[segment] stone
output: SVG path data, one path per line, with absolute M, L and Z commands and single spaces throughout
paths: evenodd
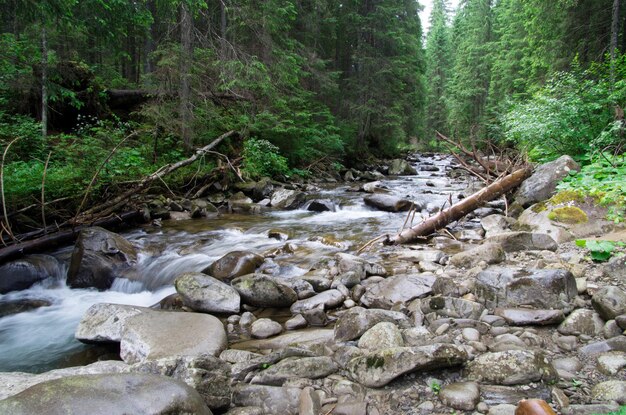
M 50 277 L 57 278 L 63 276 L 63 268 L 57 259 L 49 255 L 28 255 L 23 258 L 9 262 L 0 267 L 0 294 L 5 294 L 9 292 L 27 289 L 33 285 Z
M 285 322 L 285 329 L 288 330 L 297 330 L 297 329 L 306 327 L 308 323 L 307 322 L 305 318 L 300 314 L 298 314 Z
M 327 212 L 325 211 L 335 212 L 336 208 L 335 204 L 332 200 L 320 199 L 316 199 L 309 202 L 306 206 L 306 211 L 321 212 Z
M 102 291 L 110 288 L 115 278 L 122 277 L 137 263 L 137 252 L 134 246 L 121 236 L 99 227 L 92 227 L 81 230 L 75 245 L 67 274 L 67 284 L 72 288 L 87 288 L 94 287 Z
M 548 199 L 556 193 L 556 186 L 561 180 L 569 175 L 570 171 L 580 171 L 580 166 L 569 156 L 565 155 L 553 161 L 539 166 L 535 170 L 531 177 L 524 181 L 515 195 L 515 201 L 525 207 L 527 207 L 534 203 L 541 202 Z
M 366 293 L 360 299 L 361 304 L 369 308 L 391 309 L 393 305 L 397 303 L 406 304 L 414 299 L 426 297 L 432 293 L 432 287 L 436 279 L 435 274 L 423 273 L 414 275 L 398 275 L 390 277 L 377 284 L 367 287 Z
M 388 174 L 393 176 L 402 175 L 417 175 L 417 170 L 406 161 L 401 159 L 393 159 L 389 167 Z
M 469 327 L 467 328 L 462 329 L 462 335 L 465 340 L 472 342 L 478 342 L 480 339 L 481 334 L 478 330 L 474 328 Z
M 591 356 L 606 352 L 613 351 L 622 351 L 626 352 L 626 336 L 621 336 L 613 338 L 607 340 L 591 343 L 579 349 L 579 353 L 583 356 Z
M 488 412 L 487 415 L 515 415 L 516 409 L 516 405 L 506 404 L 501 404 L 490 407 Z
M 399 328 L 394 323 L 388 322 L 382 322 L 377 324 L 363 334 L 358 342 L 358 347 L 362 349 L 371 350 L 371 351 L 404 346 L 404 342 L 402 334 Z
M 608 339 L 616 337 L 622 335 L 624 331 L 618 326 L 616 320 L 610 320 L 605 323 L 603 330 L 603 335 L 605 339 Z
M 302 192 L 295 190 L 281 188 L 274 191 L 271 197 L 270 203 L 273 208 L 280 209 L 291 210 L 296 209 L 303 205 L 305 201 L 306 195 Z
M 621 371 L 622 369 L 626 368 L 626 352 L 618 351 L 614 351 L 601 354 L 597 357 L 597 367 L 599 371 L 607 375 L 615 375 Z
M 233 288 L 237 290 L 243 303 L 257 307 L 274 307 L 278 308 L 290 306 L 298 300 L 298 296 L 295 290 L 277 278 L 262 274 L 249 274 L 235 279 L 231 281 Z
M 594 415 L 603 414 L 616 413 L 620 410 L 620 406 L 615 403 L 610 403 L 606 404 L 573 404 L 566 408 L 562 408 L 562 415 Z
M 93 305 L 86 311 L 78 325 L 75 334 L 75 338 L 80 341 L 86 343 L 104 343 L 121 342 L 126 320 L 131 317 L 146 312 L 152 312 L 153 310 L 143 307 L 115 304 L 103 303 L 99 303 Z
M 462 318 L 477 320 L 480 318 L 485 308 L 482 304 L 458 298 L 435 296 L 421 300 L 421 311 L 425 314 L 434 313 L 441 317 Z
M 178 276 L 175 281 L 175 287 L 182 300 L 183 304 L 195 311 L 209 313 L 238 313 L 240 309 L 240 297 L 238 292 L 231 286 L 217 279 L 202 273 L 196 272 L 190 272 Z
M 335 324 L 334 331 L 334 337 L 337 342 L 343 342 L 357 339 L 362 336 L 365 332 L 381 322 L 387 322 L 395 324 L 402 328 L 409 328 L 411 325 L 409 318 L 403 313 L 385 310 L 375 309 L 367 309 L 357 306 L 340 315 Z
M 409 200 L 400 198 L 395 196 L 383 194 L 370 194 L 372 195 L 365 196 L 363 200 L 366 205 L 376 209 L 388 212 L 401 212 L 408 211 L 413 206 L 415 207 L 413 202 Z M 416 206 L 417 210 L 421 210 L 421 206 Z
M 326 326 L 329 322 L 328 317 L 324 310 L 324 307 L 320 305 L 321 306 L 311 309 L 302 311 L 302 315 L 308 324 L 312 326 L 322 327 Z
M 458 382 L 446 385 L 442 387 L 438 395 L 441 402 L 445 405 L 452 408 L 467 411 L 471 411 L 475 409 L 480 400 L 480 392 L 478 384 L 474 382 Z
M 355 358 L 348 362 L 347 369 L 348 376 L 353 380 L 367 387 L 377 388 L 384 386 L 396 378 L 407 373 L 426 370 L 437 370 L 462 365 L 468 358 L 466 351 L 460 347 L 448 344 L 437 343 L 426 346 L 414 347 L 401 347 L 386 349 L 369 353 Z
M 464 251 L 460 252 L 454 255 L 450 258 L 450 264 L 459 268 L 473 268 L 483 261 L 488 264 L 496 264 L 505 260 L 506 255 L 504 250 L 500 244 L 492 243 L 486 243 Z
M 604 320 L 613 320 L 618 316 L 626 313 L 626 292 L 618 287 L 612 286 L 606 286 L 601 288 L 592 295 L 592 304 L 594 308 Z
M 227 336 L 223 325 L 219 319 L 208 314 L 160 311 L 143 311 L 136 315 L 129 317 L 125 320 L 120 346 L 120 357 L 129 364 L 177 356 L 184 356 L 209 355 L 218 356 L 227 346 Z
M 593 387 L 591 393 L 592 398 L 599 401 L 607 402 L 614 401 L 621 405 L 626 404 L 626 381 L 611 380 L 609 381 L 601 382 Z
M 352 272 L 363 277 L 362 278 L 374 276 L 387 276 L 388 274 L 387 270 L 381 265 L 375 262 L 372 262 L 360 257 L 342 252 L 336 254 L 334 258 L 338 268 L 341 273 L 347 273 Z
M 489 237 L 486 241 L 488 243 L 493 243 L 501 245 L 502 249 L 507 252 L 512 252 L 532 250 L 543 250 L 556 251 L 558 245 L 550 235 L 543 233 L 525 232 L 519 231 L 521 232 L 508 232 Z
M 567 307 L 577 297 L 577 290 L 574 276 L 568 271 L 557 269 L 520 269 L 492 266 L 479 273 L 476 278 L 475 293 L 479 300 L 489 308 L 504 307 L 504 308 L 526 306 L 541 309 L 561 309 Z
M 489 352 L 478 356 L 467 365 L 467 378 L 479 381 L 483 383 L 488 383 L 500 385 L 512 385 L 527 384 L 532 382 L 556 380 L 557 376 L 556 371 L 547 359 L 543 353 L 526 350 L 510 350 L 498 352 Z
M 306 387 L 301 391 L 299 399 L 299 404 L 298 415 L 319 415 L 321 408 L 321 402 L 319 394 L 311 387 Z
M 626 314 L 622 314 L 622 315 L 616 317 L 615 319 L 616 323 L 622 330 L 626 330 Z
M 299 405 L 299 400 L 301 389 L 293 387 L 280 387 L 254 384 L 240 384 L 234 387 L 232 401 L 235 406 L 245 406 L 258 407 L 262 408 L 264 414 L 298 415 Z
M 237 344 L 237 347 L 253 351 L 281 350 L 287 347 L 296 346 L 309 348 L 314 346 L 332 344 L 333 336 L 333 329 L 311 328 L 306 330 L 289 332 L 273 337 L 265 339 L 256 339 L 244 341 Z
M 16 415 L 49 414 L 76 414 L 87 413 L 95 415 L 124 414 L 160 414 L 164 415 L 184 413 L 202 415 L 212 415 L 211 410 L 207 407 L 199 393 L 184 383 L 167 377 L 142 374 L 108 374 L 104 375 L 78 375 L 42 382 L 0 402 L 0 413 Z
M 288 380 L 301 378 L 312 379 L 324 378 L 336 372 L 338 368 L 332 358 L 324 356 L 320 357 L 307 357 L 299 358 L 297 357 L 284 359 L 266 369 L 262 370 L 250 380 L 252 384 L 260 384 L 276 386 L 280 386 Z
M 325 291 L 314 296 L 306 299 L 299 300 L 293 303 L 290 308 L 292 314 L 297 314 L 306 310 L 310 310 L 321 306 L 325 309 L 329 309 L 337 307 L 342 304 L 346 297 L 337 289 L 330 289 L 332 290 Z
M 552 363 L 554 368 L 558 370 L 563 370 L 576 374 L 583 366 L 581 362 L 578 358 L 572 357 L 566 357 L 562 358 L 555 359 Z
M 231 365 L 218 358 L 208 355 L 202 356 L 188 356 L 167 358 L 135 364 L 131 368 L 132 372 L 139 373 L 167 376 L 185 383 L 199 393 L 208 407 L 213 410 L 219 410 L 228 408 L 230 404 L 231 392 Z
M 516 222 L 511 218 L 497 214 L 493 214 L 484 217 L 480 220 L 481 225 L 485 232 L 485 235 L 487 238 L 498 234 L 508 232 L 512 222 Z
M 553 325 L 561 323 L 565 318 L 562 310 L 543 310 L 520 308 L 509 308 L 505 309 L 501 308 L 497 308 L 494 312 L 495 315 L 503 317 L 510 325 L 516 326 L 537 325 L 541 326 L 546 325 Z
M 263 257 L 255 253 L 243 251 L 233 251 L 225 255 L 214 262 L 202 271 L 202 272 L 215 278 L 221 281 L 229 281 L 233 279 L 244 275 L 253 273 L 264 261 Z
M 16 300 L 8 300 L 0 301 L 0 318 L 7 316 L 29 311 L 44 307 L 52 306 L 52 302 L 44 299 L 18 299 Z
M 603 332 L 604 323 L 598 314 L 592 310 L 584 309 L 576 309 L 559 325 L 558 332 L 564 335 L 577 335 L 582 334 L 590 336 L 596 336 Z
M 251 333 L 254 338 L 264 339 L 281 333 L 283 329 L 279 323 L 267 318 L 260 318 L 252 323 L 251 329 Z

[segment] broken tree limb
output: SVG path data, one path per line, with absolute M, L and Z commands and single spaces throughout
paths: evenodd
M 91 221 L 100 216 L 108 216 L 127 201 L 132 196 L 144 190 L 153 182 L 161 179 L 168 174 L 180 168 L 191 164 L 201 157 L 208 153 L 215 147 L 227 138 L 238 134 L 234 131 L 230 131 L 222 135 L 206 146 L 196 150 L 192 156 L 183 160 L 163 166 L 153 173 L 138 182 L 138 184 L 131 189 L 113 198 L 107 202 L 86 211 L 77 218 L 73 223 L 83 223 Z
M 413 241 L 431 234 L 444 227 L 448 224 L 462 218 L 469 213 L 480 207 L 485 203 L 501 196 L 505 194 L 522 183 L 531 173 L 530 167 L 524 167 L 498 180 L 486 187 L 426 220 L 418 225 L 405 230 L 394 236 L 387 235 L 384 244 L 390 245 L 406 243 Z
M 437 131 L 436 132 L 437 137 L 452 146 L 456 148 L 463 154 L 477 163 L 487 175 L 496 178 L 505 173 L 509 173 L 513 171 L 513 164 L 496 160 L 492 160 L 488 157 L 485 159 L 479 155 L 474 145 L 472 145 L 472 151 L 468 150 L 462 143 L 456 142 Z M 453 154 L 458 161 L 459 157 Z

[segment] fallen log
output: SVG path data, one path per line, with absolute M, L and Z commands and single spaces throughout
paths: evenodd
M 530 167 L 524 167 L 494 182 L 490 185 L 477 192 L 415 226 L 404 230 L 394 236 L 386 235 L 383 243 L 387 245 L 401 244 L 411 242 L 431 234 L 443 228 L 448 224 L 462 218 L 469 213 L 480 207 L 485 203 L 489 201 L 497 198 L 505 194 L 522 183 L 525 179 L 529 177 L 532 171 Z
M 0 249 L 0 265 L 7 261 L 19 258 L 24 255 L 48 250 L 74 242 L 81 230 L 91 226 L 98 226 L 106 228 L 112 228 L 120 225 L 136 222 L 145 222 L 144 218 L 144 214 L 142 210 L 125 212 L 115 216 L 98 220 L 90 224 L 75 227 L 71 229 L 63 230 L 34 239 L 26 242 L 18 243 Z

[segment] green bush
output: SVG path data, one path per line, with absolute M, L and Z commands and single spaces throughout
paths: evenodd
M 279 149 L 268 141 L 250 138 L 244 141 L 243 160 L 243 169 L 245 174 L 251 178 L 256 179 L 265 176 L 275 177 L 280 176 L 288 176 L 290 173 L 286 158 L 279 154 Z

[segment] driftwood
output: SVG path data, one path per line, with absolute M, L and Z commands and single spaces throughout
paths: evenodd
M 90 224 L 75 227 L 71 229 L 63 230 L 35 239 L 26 242 L 18 243 L 0 249 L 0 264 L 10 260 L 18 258 L 26 254 L 34 253 L 50 249 L 73 242 L 77 237 L 81 230 L 90 226 L 98 226 L 106 228 L 114 227 L 126 223 L 137 221 L 143 221 L 144 216 L 142 210 L 137 210 L 124 213 L 107 218 L 101 219 Z
M 495 199 L 505 194 L 522 183 L 531 173 L 530 167 L 524 167 L 496 181 L 472 195 L 462 200 L 434 216 L 415 226 L 404 230 L 394 236 L 386 235 L 383 243 L 389 245 L 407 243 L 429 235 L 443 228 L 448 224 L 462 218 L 469 213 L 478 208 L 488 201 Z

